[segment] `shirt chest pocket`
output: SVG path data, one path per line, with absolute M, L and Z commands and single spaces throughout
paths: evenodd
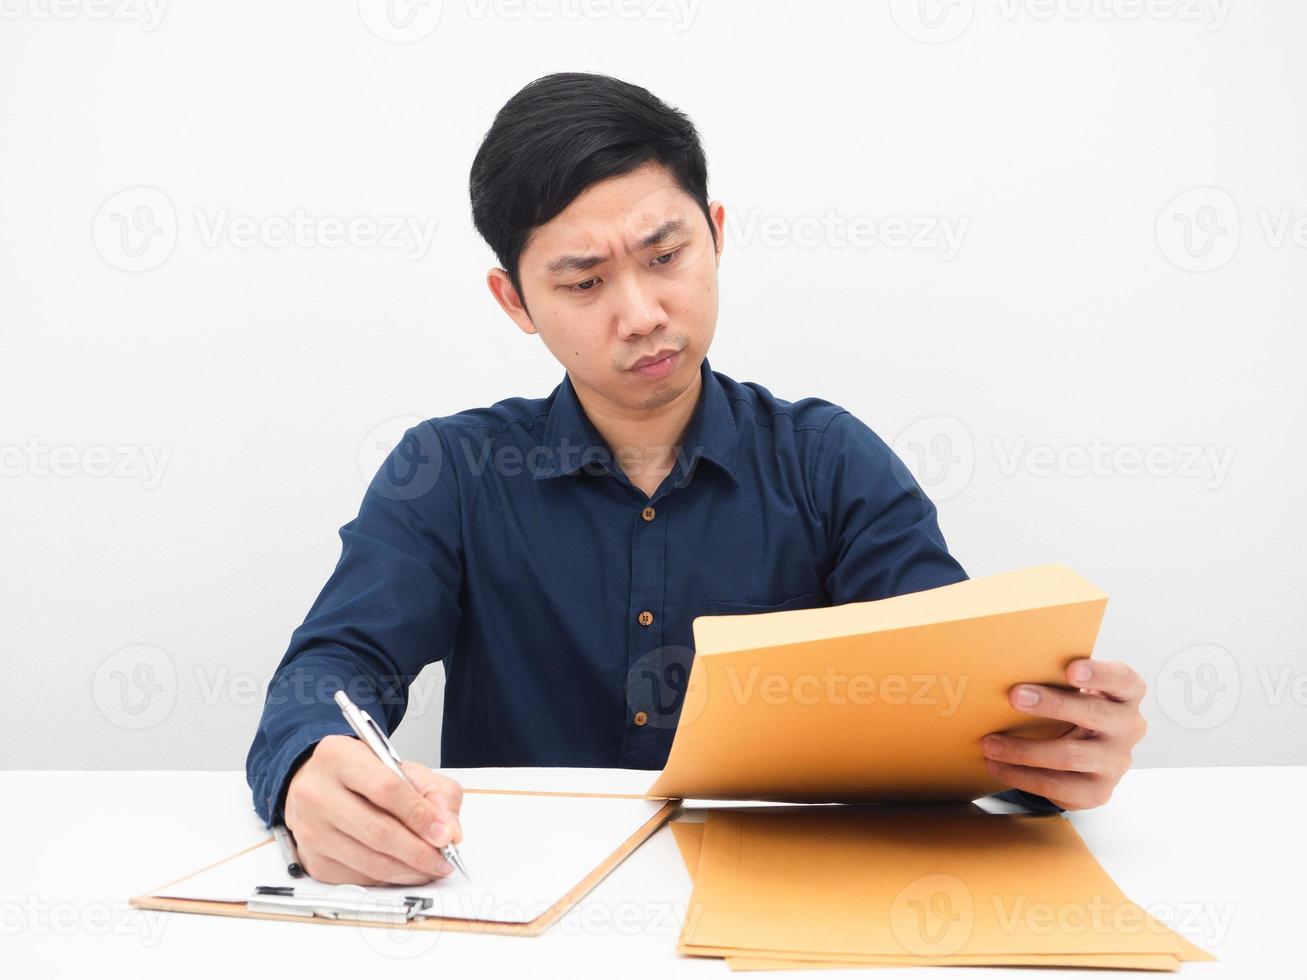
M 746 614 L 822 607 L 831 605 L 829 598 L 823 593 L 814 592 L 800 595 L 775 603 L 765 604 L 749 603 L 733 600 L 708 600 L 706 612 L 710 615 Z

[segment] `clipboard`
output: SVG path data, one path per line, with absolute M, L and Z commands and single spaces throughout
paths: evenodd
M 440 914 L 429 896 L 409 895 L 403 886 L 368 889 L 359 888 L 355 899 L 315 895 L 312 879 L 299 879 L 295 887 L 262 886 L 252 880 L 245 901 L 223 901 L 162 895 L 177 885 L 267 848 L 277 849 L 272 835 L 237 852 L 130 899 L 129 906 L 149 910 L 319 924 L 468 932 L 536 937 L 551 927 L 680 809 L 680 798 L 651 801 L 662 804 L 613 850 L 543 911 L 526 921 L 503 921 Z M 554 792 L 464 788 L 464 802 L 477 795 L 546 798 L 586 798 L 651 802 L 638 794 Z

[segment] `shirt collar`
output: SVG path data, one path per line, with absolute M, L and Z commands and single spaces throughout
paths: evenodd
M 590 472 L 606 471 L 612 473 L 618 468 L 604 440 L 586 414 L 567 374 L 551 397 L 542 446 L 547 451 L 534 473 L 535 480 L 576 473 L 584 468 Z M 735 461 L 738 432 L 728 399 L 706 356 L 701 365 L 701 388 L 699 398 L 682 440 L 677 465 L 686 467 L 681 479 L 689 479 L 698 458 L 709 460 L 738 482 Z

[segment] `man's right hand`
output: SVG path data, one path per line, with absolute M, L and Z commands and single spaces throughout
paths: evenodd
M 314 879 L 328 883 L 423 885 L 454 870 L 437 848 L 463 840 L 458 816 L 463 794 L 459 784 L 415 762 L 401 763 L 417 791 L 389 770 L 364 743 L 351 736 L 334 735 L 322 738 L 292 777 L 285 802 L 285 825 L 293 832 L 301 864 Z

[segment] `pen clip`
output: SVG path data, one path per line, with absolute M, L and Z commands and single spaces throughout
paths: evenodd
M 390 765 L 401 778 L 411 782 L 403 771 L 400 758 L 392 747 L 386 734 L 368 712 L 354 704 L 343 690 L 336 692 L 334 699 L 344 715 L 346 721 L 359 739 L 373 747 L 376 752 L 385 754 L 381 761 Z
M 361 721 L 372 729 L 381 745 L 397 766 L 401 766 L 402 761 L 395 751 L 385 733 L 367 711 L 360 709 Z

